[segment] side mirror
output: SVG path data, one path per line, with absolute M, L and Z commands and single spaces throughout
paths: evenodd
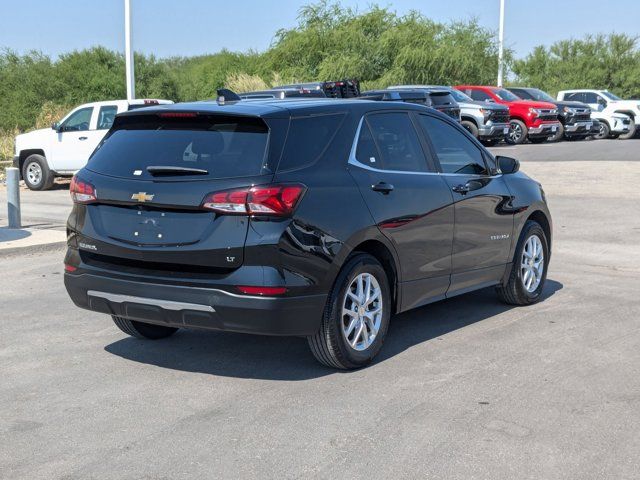
M 497 156 L 496 159 L 500 168 L 501 172 L 504 174 L 512 174 L 518 172 L 520 167 L 520 164 L 518 160 L 510 157 L 502 156 Z
M 59 133 L 63 130 L 62 129 L 61 125 L 57 122 L 56 122 L 51 125 L 51 129 L 54 130 Z
M 490 98 L 489 99 L 485 99 L 485 103 L 496 103 L 495 100 L 494 100 Z

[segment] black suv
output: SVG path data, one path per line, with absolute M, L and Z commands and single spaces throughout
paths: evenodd
M 537 88 L 513 87 L 507 87 L 507 89 L 523 100 L 527 100 L 542 101 L 555 104 L 558 108 L 558 119 L 561 125 L 557 132 L 548 140 L 553 141 L 559 141 L 564 137 L 570 139 L 583 139 L 593 135 L 593 122 L 591 118 L 591 110 L 589 106 L 581 102 L 573 101 L 559 101 L 555 99 L 547 93 Z
M 381 101 L 397 101 L 420 104 L 433 108 L 459 122 L 461 121 L 460 108 L 450 92 L 444 89 L 430 88 L 399 88 L 395 89 L 389 88 L 384 90 L 376 90 L 366 91 L 362 93 L 360 98 Z
M 521 172 L 517 160 L 493 156 L 457 122 L 425 106 L 406 103 L 324 99 L 221 102 L 201 102 L 152 108 L 121 114 L 87 164 L 74 178 L 70 189 L 74 204 L 68 223 L 68 249 L 65 259 L 65 284 L 71 299 L 80 307 L 111 315 L 117 326 L 131 336 L 152 339 L 164 338 L 183 327 L 306 337 L 317 360 L 334 368 L 356 368 L 367 364 L 381 350 L 391 315 L 493 284 L 504 301 L 522 306 L 540 300 L 551 252 L 551 218 L 541 186 Z

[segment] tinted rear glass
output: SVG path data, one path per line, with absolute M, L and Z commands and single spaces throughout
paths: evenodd
M 155 115 L 120 118 L 114 129 L 94 153 L 88 164 L 88 169 L 109 175 L 150 180 L 154 177 L 147 171 L 147 167 L 172 167 L 205 170 L 206 175 L 197 175 L 197 178 L 223 178 L 253 176 L 268 173 L 266 161 L 269 133 L 268 128 L 261 119 L 252 117 L 206 116 L 195 118 L 160 118 Z
M 286 144 L 283 155 L 278 167 L 278 171 L 285 171 L 304 167 L 315 163 L 326 149 L 338 130 L 344 118 L 344 114 L 329 114 L 304 117 L 292 118 L 287 136 Z

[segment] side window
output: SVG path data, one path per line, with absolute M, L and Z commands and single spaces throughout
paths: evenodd
M 369 126 L 370 132 L 377 149 L 380 153 L 382 166 L 376 167 L 388 170 L 414 172 L 428 172 L 427 162 L 416 131 L 410 118 L 407 113 L 375 113 L 367 116 L 365 122 Z M 361 163 L 372 165 L 370 158 Z
M 440 163 L 443 173 L 450 173 L 483 175 L 488 174 L 481 150 L 464 134 L 454 127 L 439 119 L 426 115 L 419 115 L 420 123 L 425 133 L 430 139 Z
M 565 95 L 563 100 L 572 101 L 578 101 L 583 102 L 585 101 L 584 96 L 584 94 L 579 92 L 574 92 L 576 93 L 569 93 Z
M 583 94 L 585 99 L 584 102 L 590 104 L 594 104 L 598 103 L 598 95 L 592 92 L 586 92 L 584 93 Z
M 97 129 L 107 129 L 111 128 L 117 113 L 117 106 L 101 106 L 98 114 Z
M 363 121 L 361 128 L 356 150 L 356 159 L 361 163 L 376 168 L 382 169 L 381 158 L 380 154 L 373 139 L 373 136 L 366 121 Z
M 65 121 L 61 126 L 63 131 L 84 131 L 89 129 L 91 117 L 93 111 L 93 107 L 86 107 L 88 108 L 83 108 L 75 112 L 68 118 Z
M 342 124 L 344 114 L 329 114 L 292 118 L 290 124 L 284 151 L 278 167 L 278 171 L 297 169 L 310 165 L 317 161 L 327 148 Z
M 475 90 L 470 90 L 470 95 L 473 100 L 481 101 L 492 100 L 491 96 L 485 92 L 481 90 L 477 90 L 473 89 Z

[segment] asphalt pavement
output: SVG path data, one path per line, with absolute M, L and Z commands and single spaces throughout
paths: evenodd
M 494 151 L 522 159 L 522 169 L 544 185 L 554 219 L 554 249 L 543 301 L 534 306 L 515 308 L 500 303 L 490 288 L 401 314 L 392 320 L 388 338 L 378 360 L 367 369 L 339 373 L 316 364 L 303 338 L 279 338 L 187 330 L 157 342 L 140 341 L 121 334 L 107 316 L 77 309 L 67 297 L 62 282 L 62 250 L 0 257 L 1 294 L 0 337 L 0 479 L 348 478 L 361 479 L 637 479 L 640 471 L 640 195 L 640 140 L 497 147 Z M 65 221 L 69 192 L 62 190 L 29 196 L 28 218 Z

